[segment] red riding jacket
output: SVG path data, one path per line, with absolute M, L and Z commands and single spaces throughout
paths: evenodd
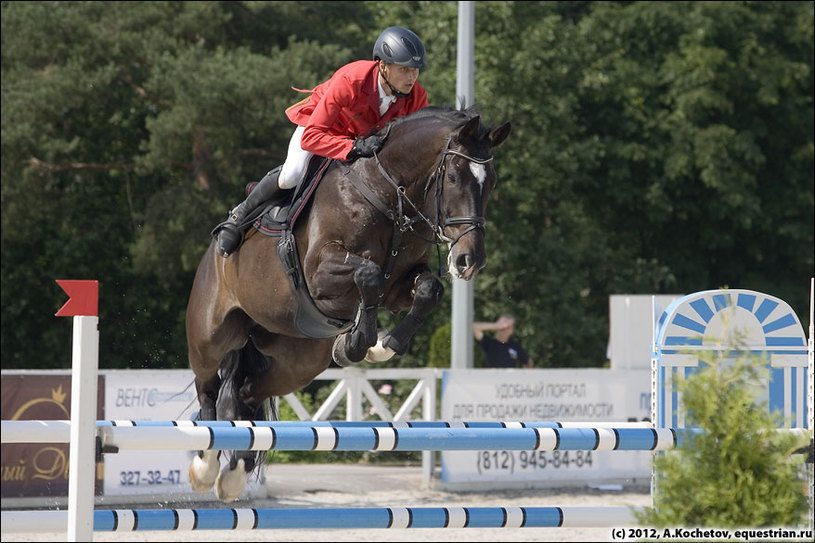
M 310 90 L 293 89 L 302 92 L 309 92 L 310 96 L 288 108 L 285 115 L 294 123 L 305 128 L 301 141 L 301 148 L 320 156 L 344 160 L 353 147 L 354 139 L 384 127 L 388 121 L 428 106 L 427 91 L 416 81 L 408 98 L 398 98 L 380 119 L 379 112 L 378 70 L 376 61 L 361 60 L 350 63 L 337 70 L 329 80 Z

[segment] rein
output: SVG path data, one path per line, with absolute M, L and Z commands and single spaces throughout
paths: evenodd
M 393 223 L 395 227 L 391 241 L 389 253 L 384 269 L 384 277 L 389 280 L 398 251 L 402 235 L 409 230 L 428 243 L 437 245 L 439 256 L 439 276 L 446 275 L 441 265 L 441 255 L 438 246 L 442 243 L 448 243 L 450 248 L 465 235 L 475 229 L 484 230 L 486 221 L 483 216 L 468 216 L 448 217 L 442 223 L 443 195 L 443 183 L 447 168 L 446 158 L 452 155 L 460 157 L 477 164 L 485 164 L 491 162 L 494 158 L 480 159 L 450 148 L 452 136 L 447 141 L 438 163 L 429 177 L 424 190 L 425 200 L 431 186 L 435 182 L 436 209 L 435 223 L 426 217 L 407 195 L 404 186 L 400 186 L 385 169 L 380 160 L 378 154 L 374 153 L 377 166 L 384 179 L 396 190 L 397 204 L 395 211 L 385 204 L 348 167 L 344 172 L 349 181 L 364 195 L 366 199 Z M 428 225 L 433 233 L 433 239 L 427 239 L 417 234 L 414 229 L 415 224 L 422 221 Z M 471 225 L 453 239 L 445 235 L 443 230 L 449 226 L 462 224 Z M 404 211 L 406 203 L 415 211 L 414 217 L 408 217 Z

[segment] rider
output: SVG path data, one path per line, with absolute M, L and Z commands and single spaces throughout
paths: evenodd
M 272 198 L 281 190 L 295 187 L 301 182 L 310 159 L 314 155 L 348 161 L 361 157 L 370 157 L 380 150 L 384 142 L 383 137 L 368 134 L 383 127 L 389 121 L 428 106 L 427 92 L 417 81 L 419 70 L 427 65 L 424 45 L 416 34 L 404 27 L 389 27 L 383 31 L 375 42 L 372 61 L 360 60 L 345 65 L 335 72 L 330 79 L 311 90 L 293 89 L 311 94 L 286 110 L 287 117 L 297 126 L 291 138 L 285 163 L 266 174 L 251 191 L 246 199 L 231 211 L 227 220 L 218 226 L 213 233 L 218 233 L 218 252 L 225 258 L 236 250 L 241 241 L 239 227 L 251 211 Z

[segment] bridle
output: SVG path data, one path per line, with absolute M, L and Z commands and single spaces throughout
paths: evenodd
M 452 136 L 447 139 L 445 147 L 433 172 L 428 178 L 424 191 L 425 201 L 431 186 L 435 184 L 435 199 L 436 203 L 435 222 L 428 219 L 406 194 L 404 186 L 400 186 L 385 169 L 380 160 L 378 154 L 374 153 L 377 166 L 384 179 L 395 189 L 397 196 L 396 211 L 386 205 L 347 167 L 344 173 L 349 180 L 376 208 L 393 222 L 395 227 L 390 246 L 389 256 L 384 269 L 385 278 L 388 279 L 397 255 L 402 235 L 408 230 L 428 243 L 439 245 L 445 242 L 450 248 L 469 232 L 478 229 L 484 231 L 486 221 L 483 216 L 460 216 L 443 218 L 443 186 L 447 168 L 447 157 L 457 156 L 477 164 L 487 164 L 493 160 L 493 156 L 483 159 L 474 157 L 450 148 Z M 414 225 L 420 222 L 427 224 L 433 233 L 433 239 L 426 239 L 415 231 Z M 470 225 L 454 238 L 447 236 L 443 230 L 449 226 L 466 224 Z M 415 215 L 409 218 L 405 213 L 406 205 L 413 209 Z M 444 274 L 440 265 L 440 275 Z
M 463 216 L 446 218 L 441 224 L 441 213 L 443 209 L 443 182 L 446 174 L 447 164 L 446 158 L 452 155 L 460 157 L 474 163 L 482 165 L 491 162 L 493 158 L 480 159 L 449 148 L 452 138 L 448 138 L 446 145 L 434 174 L 429 178 L 424 192 L 426 197 L 431 185 L 435 182 L 436 190 L 436 220 L 435 227 L 431 226 L 437 238 L 447 243 L 451 247 L 470 231 L 477 229 L 484 231 L 486 221 L 483 216 Z M 444 234 L 444 230 L 447 226 L 465 224 L 471 225 L 453 239 L 448 237 Z
M 466 216 L 448 217 L 442 221 L 443 213 L 443 183 L 447 169 L 447 158 L 452 155 L 460 157 L 477 164 L 485 164 L 491 162 L 493 158 L 480 159 L 450 148 L 452 137 L 447 140 L 445 147 L 433 172 L 428 178 L 424 191 L 425 201 L 431 186 L 435 185 L 435 199 L 436 203 L 435 222 L 427 218 L 405 193 L 405 188 L 397 184 L 383 166 L 376 153 L 375 157 L 378 169 L 385 179 L 397 190 L 397 213 L 392 219 L 402 232 L 413 229 L 413 224 L 420 221 L 426 223 L 434 234 L 434 239 L 424 241 L 435 244 L 447 243 L 451 247 L 466 234 L 475 229 L 484 230 L 486 219 L 482 216 Z M 471 225 L 453 239 L 443 233 L 446 227 L 461 224 Z M 414 217 L 408 218 L 404 213 L 405 202 L 416 212 Z

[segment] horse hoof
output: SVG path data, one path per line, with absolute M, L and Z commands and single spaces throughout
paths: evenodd
M 245 464 L 243 459 L 238 459 L 236 468 L 231 471 L 227 465 L 220 473 L 215 483 L 215 496 L 223 502 L 233 502 L 239 497 L 243 490 L 248 479 L 248 475 L 245 469 Z
M 188 476 L 191 487 L 195 492 L 202 493 L 208 492 L 213 486 L 218 476 L 219 462 L 212 460 L 217 460 L 217 457 L 214 458 L 204 459 L 195 454 L 189 468 Z M 211 452 L 208 451 L 204 453 L 206 455 Z
M 376 344 L 368 349 L 365 358 L 366 361 L 375 363 L 389 360 L 396 354 L 394 350 L 384 346 L 384 341 L 389 332 L 385 330 L 380 330 L 378 334 L 378 340 Z
M 356 365 L 357 362 L 352 361 L 346 356 L 345 347 L 345 333 L 336 337 L 332 349 L 332 358 L 340 367 L 348 367 Z

